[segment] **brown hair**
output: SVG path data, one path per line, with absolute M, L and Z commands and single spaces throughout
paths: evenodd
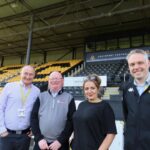
M 92 81 L 95 85 L 97 88 L 98 89 L 100 89 L 101 81 L 101 80 L 98 75 L 94 74 L 90 74 L 90 76 L 89 74 L 85 80 L 84 80 L 83 84 L 83 88 L 84 90 L 85 83 L 89 81 Z M 100 99 L 101 95 L 100 92 L 99 92 L 98 96 Z

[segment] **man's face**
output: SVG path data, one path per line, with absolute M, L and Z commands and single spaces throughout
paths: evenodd
M 21 79 L 23 83 L 27 86 L 31 84 L 34 78 L 35 74 L 35 73 L 34 69 L 30 66 L 26 66 L 22 69 L 21 74 Z
M 133 54 L 129 57 L 128 62 L 129 68 L 131 75 L 136 79 L 134 80 L 141 81 L 145 80 L 148 74 L 149 70 L 149 61 L 145 59 L 143 54 L 139 54 L 135 53 L 137 54 Z
M 58 92 L 63 86 L 64 80 L 62 77 L 62 75 L 58 72 L 54 72 L 50 74 L 52 75 L 49 76 L 49 82 L 48 80 L 50 90 L 54 92 Z

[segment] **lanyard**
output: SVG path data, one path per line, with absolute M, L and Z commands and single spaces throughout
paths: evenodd
M 29 96 L 31 92 L 31 88 L 30 87 L 25 95 L 25 92 L 23 91 L 23 87 L 20 85 L 20 90 L 21 96 L 22 106 L 24 106 L 26 101 L 27 101 L 27 97 Z
M 144 91 L 148 89 L 147 88 L 150 86 L 148 84 L 144 86 Z

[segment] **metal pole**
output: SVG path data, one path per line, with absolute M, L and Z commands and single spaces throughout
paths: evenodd
M 32 44 L 32 40 L 33 26 L 33 17 L 34 19 L 33 14 L 31 17 L 29 31 L 28 44 L 27 50 L 26 59 L 26 65 L 30 64 L 30 53 Z
M 47 61 L 47 51 L 44 51 L 44 62 L 42 63 L 46 63 Z
M 1 59 L 1 67 L 3 67 L 4 61 L 4 56 L 2 56 Z
M 19 56 L 21 57 L 20 63 L 23 64 L 24 64 L 24 55 Z

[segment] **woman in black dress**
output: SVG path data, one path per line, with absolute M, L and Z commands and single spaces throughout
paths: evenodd
M 74 131 L 73 150 L 108 150 L 115 136 L 116 132 L 115 119 L 113 111 L 107 102 L 101 100 L 100 93 L 99 94 L 101 81 L 100 79 L 97 75 L 93 74 L 93 75 L 88 76 L 86 80 L 84 81 L 83 86 L 84 93 L 87 100 L 80 103 L 80 104 L 77 111 L 75 112 L 73 117 Z

